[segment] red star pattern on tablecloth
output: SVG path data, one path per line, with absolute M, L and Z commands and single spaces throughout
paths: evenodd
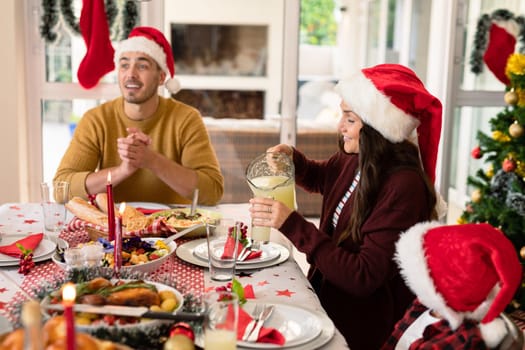
M 24 220 L 24 223 L 27 224 L 32 224 L 38 222 L 38 220 L 31 219 L 28 219 Z
M 0 300 L 0 310 L 4 310 L 4 308 L 7 304 L 8 303 L 2 302 Z
M 3 293 L 8 291 L 8 289 L 6 288 L 0 288 L 0 293 Z
M 13 206 L 9 206 L 9 209 L 14 210 L 21 210 L 21 209 L 20 207 L 16 205 L 11 205 Z
M 263 280 L 265 281 L 261 281 L 257 283 L 258 286 L 262 286 L 270 284 L 267 280 Z
M 291 297 L 293 293 L 294 295 L 296 292 L 291 291 L 287 289 L 285 290 L 277 290 L 276 293 L 277 296 L 284 296 Z
M 16 216 L 20 218 L 22 218 L 26 216 L 23 214 L 17 214 Z

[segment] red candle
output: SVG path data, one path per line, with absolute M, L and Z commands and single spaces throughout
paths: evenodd
M 114 243 L 114 275 L 116 278 L 120 278 L 120 272 L 122 265 L 122 217 L 126 206 L 124 202 L 122 202 L 119 209 L 119 215 L 116 220 L 115 238 Z
M 107 201 L 108 223 L 108 240 L 112 242 L 115 238 L 115 220 L 114 203 L 112 186 L 111 179 L 111 172 L 108 172 L 106 189 L 107 195 Z
M 66 325 L 66 350 L 75 350 L 76 348 L 74 319 L 73 306 L 75 302 L 76 296 L 76 289 L 75 285 L 71 283 L 67 283 L 63 288 L 62 297 L 62 301 L 64 309 L 64 317 Z

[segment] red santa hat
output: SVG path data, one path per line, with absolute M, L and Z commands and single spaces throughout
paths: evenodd
M 433 183 L 435 179 L 435 170 L 441 130 L 442 112 L 441 102 L 427 91 L 423 84 L 412 70 L 401 65 L 395 64 L 382 64 L 372 67 L 363 69 L 356 74 L 339 82 L 335 88 L 342 98 L 363 121 L 375 129 L 390 141 L 396 143 L 406 140 L 410 140 L 419 147 L 423 168 Z
M 179 91 L 181 87 L 179 82 L 175 77 L 174 79 L 175 69 L 174 60 L 171 47 L 163 33 L 155 28 L 142 26 L 144 27 L 135 27 L 130 33 L 127 39 L 120 42 L 116 50 L 114 58 L 116 66 L 118 66 L 118 62 L 121 56 L 124 52 L 141 52 L 146 54 L 155 60 L 161 69 L 166 73 L 167 79 L 165 83 L 165 86 L 172 95 Z
M 503 233 L 488 224 L 470 224 L 443 226 L 438 222 L 424 222 L 414 226 L 402 234 L 396 245 L 395 259 L 408 286 L 416 295 L 420 302 L 430 309 L 437 312 L 448 321 L 452 329 L 456 329 L 465 319 L 478 321 L 482 337 L 487 345 L 492 348 L 499 344 L 507 332 L 504 321 L 498 317 L 513 298 L 522 278 L 522 268 L 513 245 Z

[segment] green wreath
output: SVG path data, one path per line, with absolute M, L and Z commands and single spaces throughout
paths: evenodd
M 522 16 L 516 16 L 511 12 L 505 9 L 497 9 L 489 15 L 484 13 L 478 20 L 473 45 L 473 47 L 470 58 L 470 62 L 471 72 L 477 75 L 483 71 L 483 56 L 488 43 L 488 34 L 493 20 L 498 21 L 502 21 L 515 20 L 520 29 L 518 36 L 519 48 L 519 52 L 523 52 L 525 49 L 525 18 Z
M 40 33 L 47 43 L 54 43 L 58 37 L 56 31 L 60 16 L 68 27 L 77 35 L 81 34 L 79 23 L 79 19 L 74 15 L 73 4 L 73 0 L 61 0 L 58 7 L 58 0 L 42 0 L 43 13 L 41 19 Z M 139 14 L 135 1 L 131 0 L 127 0 L 124 4 L 122 11 L 122 19 L 120 25 L 115 25 L 115 21 L 119 12 L 117 5 L 115 0 L 104 0 L 105 12 L 109 27 L 112 32 L 112 36 L 113 40 L 121 40 L 128 37 L 130 31 L 137 25 Z

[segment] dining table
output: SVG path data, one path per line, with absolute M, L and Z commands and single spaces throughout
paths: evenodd
M 255 264 L 253 268 L 241 268 L 237 270 L 236 279 L 244 286 L 252 287 L 256 303 L 274 304 L 292 308 L 304 308 L 321 319 L 322 329 L 320 335 L 307 342 L 291 348 L 294 349 L 349 349 L 344 338 L 328 317 L 311 285 L 294 257 L 294 248 L 290 241 L 277 230 L 272 229 L 270 243 L 280 248 L 279 258 L 272 263 L 262 264 Z M 35 260 L 36 264 L 27 275 L 19 273 L 18 266 L 0 266 L 0 317 L 5 322 L 0 322 L 0 334 L 5 333 L 14 321 L 20 305 L 26 299 L 34 298 L 39 286 L 58 277 L 64 276 L 65 270 L 48 257 Z M 227 287 L 227 283 L 214 281 L 210 277 L 207 264 L 193 256 L 192 250 L 206 239 L 201 237 L 182 237 L 176 240 L 177 248 L 176 254 L 171 254 L 156 270 L 149 272 L 149 277 L 153 280 L 167 277 L 177 281 L 177 287 L 181 292 L 198 295 L 223 287 Z M 64 241 L 73 246 L 90 240 L 88 233 L 82 229 L 64 229 L 59 232 L 46 232 L 44 228 L 42 207 L 40 203 L 5 203 L 0 205 L 0 238 L 14 234 L 22 236 L 42 232 L 52 242 Z M 223 217 L 233 218 L 244 223 L 250 223 L 249 203 L 233 203 L 208 207 L 204 209 L 217 212 Z M 72 221 L 75 217 L 68 211 L 66 222 Z M 239 350 L 245 348 L 238 345 Z

